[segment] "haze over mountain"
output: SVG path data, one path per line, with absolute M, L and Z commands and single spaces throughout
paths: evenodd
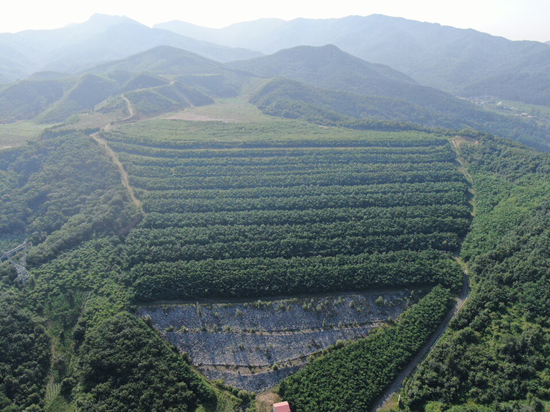
M 153 29 L 126 17 L 96 14 L 84 23 L 71 25 L 56 30 L 31 30 L 13 34 L 0 34 L 0 82 L 8 82 L 24 78 L 35 72 L 42 71 L 56 71 L 74 73 L 94 66 L 100 63 L 122 58 L 162 45 L 166 45 L 184 49 L 218 61 L 226 61 L 259 56 L 261 53 L 214 44 L 189 38 L 161 29 Z
M 372 64 L 344 52 L 335 46 L 328 45 L 320 47 L 302 46 L 280 51 L 272 55 L 249 60 L 229 63 L 234 67 L 249 71 L 257 75 L 267 77 L 284 77 L 317 87 L 325 89 L 335 90 L 370 96 L 380 96 L 403 100 L 416 104 L 437 112 L 455 115 L 459 112 L 473 109 L 474 106 L 439 90 L 421 85 L 411 78 L 387 66 L 379 64 Z
M 548 151 L 548 128 L 525 119 L 508 117 L 484 110 L 470 102 L 439 90 L 419 84 L 404 74 L 383 65 L 369 63 L 342 51 L 332 44 L 323 47 L 301 46 L 283 50 L 268 56 L 228 64 L 262 77 L 276 77 L 289 79 L 293 82 L 281 79 L 272 81 L 256 93 L 251 101 L 268 114 L 289 117 L 304 118 L 315 122 L 319 119 L 328 119 L 332 121 L 347 121 L 341 115 L 357 119 L 376 119 L 411 122 L 431 126 L 460 129 L 467 127 L 512 138 Z
M 105 101 L 110 98 L 124 97 L 131 102 L 139 113 L 147 115 L 158 114 L 162 112 L 213 103 L 213 97 L 230 97 L 238 94 L 243 83 L 249 79 L 250 75 L 190 52 L 167 46 L 160 46 L 145 52 L 98 66 L 77 76 L 64 75 L 56 72 L 40 72 L 24 80 L 7 86 L 0 90 L 0 123 L 8 123 L 23 120 L 34 119 L 41 122 L 62 122 L 72 115 L 83 111 L 92 110 L 100 103 L 105 102 L 99 109 L 105 112 L 116 109 L 116 105 Z
M 341 412 L 378 410 L 440 412 L 550 412 L 550 258 L 550 108 L 491 98 L 463 99 L 483 93 L 545 103 L 550 89 L 547 43 L 513 42 L 476 32 L 378 16 L 339 19 L 247 22 L 220 31 L 179 24 L 201 41 L 162 29 L 151 29 L 125 17 L 95 15 L 88 22 L 59 29 L 0 35 L 0 81 L 26 77 L 0 86 L 0 412 L 69 412 L 80 411 L 265 412 L 282 399 L 295 411 Z M 239 41 L 275 51 L 272 55 L 211 43 Z M 157 2 L 148 10 L 176 11 Z M 292 45 L 311 40 L 319 45 Z
M 301 45 L 321 46 L 327 44 L 333 44 L 345 51 L 372 63 L 385 64 L 406 74 L 423 84 L 467 97 L 486 95 L 538 104 L 550 104 L 550 49 L 542 43 L 526 41 L 517 42 L 475 31 L 379 15 L 372 15 L 367 17 L 353 16 L 337 19 L 297 19 L 290 21 L 271 19 L 236 24 L 222 29 L 208 29 L 180 22 L 168 22 L 154 27 L 167 29 L 197 39 L 212 41 L 232 47 L 244 47 L 269 53 Z

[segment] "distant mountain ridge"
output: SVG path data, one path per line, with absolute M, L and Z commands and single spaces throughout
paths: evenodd
M 12 34 L 8 33 L 0 34 L 0 82 L 9 82 L 27 77 L 34 72 L 45 71 L 53 71 L 75 73 L 97 65 L 97 64 L 123 58 L 162 45 L 180 48 L 217 61 L 227 61 L 260 56 L 261 53 L 239 48 L 232 48 L 185 37 L 166 30 L 150 28 L 126 17 L 95 14 L 86 22 L 52 30 L 30 30 Z
M 301 46 L 280 51 L 271 55 L 244 61 L 231 62 L 230 65 L 262 77 L 274 78 L 253 96 L 251 102 L 267 114 L 284 117 L 297 118 L 333 125 L 355 122 L 351 119 L 411 122 L 427 126 L 456 129 L 471 128 L 515 139 L 539 148 L 548 151 L 550 131 L 547 127 L 520 119 L 516 119 L 485 110 L 468 101 L 436 89 L 421 85 L 407 76 L 384 65 L 368 63 L 331 45 L 321 47 Z
M 234 67 L 245 70 L 260 76 L 269 77 L 283 77 L 324 89 L 342 91 L 362 95 L 383 97 L 402 100 L 437 112 L 455 115 L 458 112 L 462 112 L 474 109 L 474 106 L 439 90 L 421 85 L 409 77 L 385 65 L 370 63 L 353 56 L 332 45 L 319 47 L 303 46 L 282 50 L 269 56 L 261 57 L 246 61 L 237 61 L 228 64 Z
M 302 45 L 317 46 L 332 44 L 349 53 L 370 62 L 385 64 L 408 75 L 422 84 L 466 97 L 474 97 L 488 94 L 501 98 L 536 104 L 550 105 L 550 50 L 545 43 L 522 41 L 513 41 L 472 30 L 468 30 L 380 15 L 352 16 L 336 19 L 262 20 L 237 24 L 221 29 L 206 29 L 184 23 L 170 22 L 154 26 L 199 39 L 203 39 L 234 47 L 239 46 L 270 53 Z
M 103 64 L 74 76 L 53 72 L 39 72 L 25 80 L 0 88 L 0 123 L 11 123 L 16 121 L 33 119 L 43 123 L 61 122 L 80 112 L 94 110 L 99 104 L 103 113 L 118 109 L 117 105 L 107 100 L 126 98 L 134 105 L 138 113 L 147 116 L 189 107 L 213 103 L 213 98 L 237 96 L 243 84 L 251 75 L 187 51 L 167 46 L 159 46 L 150 50 L 126 58 Z

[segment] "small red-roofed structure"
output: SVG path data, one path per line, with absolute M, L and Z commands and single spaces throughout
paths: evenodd
M 291 412 L 289 404 L 287 401 L 283 402 L 275 403 L 273 406 L 273 412 Z

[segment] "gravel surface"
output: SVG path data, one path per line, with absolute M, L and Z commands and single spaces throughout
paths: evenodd
M 375 324 L 363 327 L 336 330 L 328 330 L 266 334 L 234 333 L 218 333 L 200 332 L 194 333 L 164 332 L 166 339 L 182 350 L 188 353 L 194 364 L 200 366 L 204 365 L 247 366 L 267 366 L 291 359 L 295 359 L 310 355 L 326 348 L 334 344 L 339 340 L 349 340 L 365 337 Z
M 323 350 L 335 344 L 340 340 L 353 340 L 366 337 L 371 329 L 396 317 L 426 293 L 421 291 L 402 290 L 388 292 L 360 293 L 278 300 L 225 303 L 196 303 L 144 306 L 139 309 L 138 316 L 150 317 L 153 325 L 167 340 L 175 345 L 183 352 L 187 352 L 192 362 L 210 379 L 223 379 L 226 383 L 242 389 L 258 392 L 274 386 L 283 378 L 293 373 L 299 368 L 296 363 L 306 363 L 308 356 Z M 240 374 L 234 369 L 247 366 L 264 368 L 264 372 L 253 374 Z M 298 360 L 291 367 L 287 361 Z M 276 364 L 279 370 L 270 370 Z
M 200 368 L 199 369 L 208 379 L 213 380 L 221 379 L 227 384 L 238 388 L 257 393 L 265 391 L 275 386 L 283 379 L 297 372 L 302 366 L 293 366 L 291 367 L 281 368 L 276 371 L 271 371 L 249 375 L 239 374 L 234 372 Z

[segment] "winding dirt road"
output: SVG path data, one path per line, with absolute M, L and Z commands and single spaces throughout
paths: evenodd
M 113 162 L 117 167 L 119 171 L 121 176 L 121 180 L 124 186 L 127 190 L 131 198 L 133 203 L 137 206 L 141 214 L 144 214 L 143 206 L 140 200 L 136 197 L 133 189 L 130 184 L 128 175 L 118 157 L 114 151 L 110 147 L 106 141 L 100 137 L 100 132 L 93 133 L 89 136 L 100 145 L 106 152 Z
M 470 296 L 470 288 L 467 268 L 461 259 L 457 258 L 457 260 L 464 270 L 464 278 L 462 290 L 459 295 L 455 300 L 455 304 L 434 333 L 430 337 L 424 345 L 406 367 L 401 371 L 390 385 L 378 399 L 370 411 L 375 412 L 382 410 L 387 402 L 400 390 L 405 379 L 412 374 L 424 358 L 432 351 L 443 334 L 447 329 L 451 321 L 460 311 Z
M 463 287 L 452 309 L 446 316 L 441 324 L 407 366 L 401 371 L 390 385 L 377 400 L 373 407 L 371 408 L 371 412 L 376 412 L 384 409 L 384 407 L 401 388 L 405 379 L 413 374 L 417 367 L 428 354 L 433 350 L 440 338 L 447 329 L 451 321 L 460 311 L 470 296 L 470 285 L 467 266 L 458 256 L 454 258 L 460 264 L 463 269 L 464 275 Z M 458 136 L 450 140 L 453 148 L 457 155 L 457 161 L 459 165 L 459 169 L 463 172 L 468 182 L 472 185 L 473 181 L 462 158 L 460 157 L 459 148 L 460 144 L 464 142 L 465 138 Z M 472 193 L 475 197 L 475 192 L 472 188 Z M 475 203 L 473 206 L 475 216 Z M 473 144 L 479 144 L 475 140 Z
M 125 95 L 122 95 L 122 97 L 125 101 L 127 104 L 128 109 L 129 113 L 129 117 L 126 118 L 121 121 L 127 121 L 131 119 L 135 116 L 135 112 L 134 108 L 132 104 L 129 100 Z
M 132 201 L 136 206 L 143 217 L 144 211 L 141 201 L 136 197 L 133 189 L 130 183 L 128 174 L 124 168 L 117 155 L 103 138 L 99 137 L 101 132 L 97 132 L 90 135 L 91 138 L 99 144 L 117 167 L 121 176 L 122 183 L 130 195 Z M 122 94 L 122 98 L 127 102 L 128 111 L 130 116 L 118 122 L 119 123 L 131 120 L 135 115 L 135 111 L 130 101 Z M 110 130 L 111 123 L 101 128 L 103 132 Z

